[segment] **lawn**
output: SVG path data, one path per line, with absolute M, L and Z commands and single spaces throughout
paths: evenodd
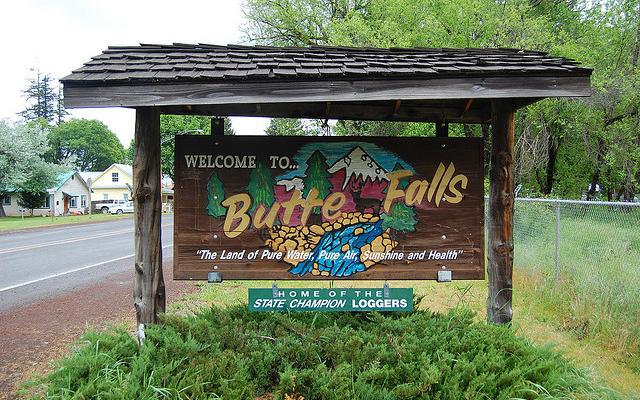
M 91 214 L 93 215 L 62 216 L 50 217 L 35 216 L 33 217 L 25 216 L 23 220 L 21 217 L 4 217 L 0 218 L 0 232 L 30 228 L 61 225 L 96 222 L 103 221 L 108 221 L 116 219 L 131 218 L 131 215 Z

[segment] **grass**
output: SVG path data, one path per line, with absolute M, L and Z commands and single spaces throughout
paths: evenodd
M 581 339 L 590 338 L 606 345 L 637 373 L 640 373 L 640 228 L 640 207 L 629 209 L 605 206 L 564 206 L 561 210 L 559 272 L 555 268 L 555 210 L 553 205 L 518 203 L 516 209 L 514 238 L 515 246 L 515 264 L 520 275 L 528 278 L 527 291 L 537 314 Z
M 422 310 L 407 314 L 353 313 L 249 313 L 245 305 L 224 307 L 213 306 L 192 316 L 167 315 L 163 325 L 148 328 L 145 344 L 139 348 L 133 337 L 124 330 L 85 334 L 83 343 L 71 357 L 62 361 L 58 369 L 46 378 L 46 399 L 98 398 L 105 399 L 307 399 L 611 399 L 621 398 L 606 388 L 592 384 L 585 374 L 548 347 L 536 346 L 514 334 L 511 329 L 479 323 L 467 308 L 457 307 L 443 314 Z
M 51 217 L 33 216 L 35 217 L 25 216 L 23 220 L 21 217 L 4 217 L 0 218 L 0 232 L 7 231 L 29 228 L 63 225 L 71 224 L 95 222 L 126 218 L 131 218 L 131 215 L 91 214 L 93 215 L 61 216 Z

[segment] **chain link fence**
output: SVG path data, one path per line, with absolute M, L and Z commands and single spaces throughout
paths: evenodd
M 640 308 L 640 203 L 601 202 L 518 198 L 515 203 L 514 222 L 514 268 L 517 273 L 543 274 L 545 284 L 552 284 L 554 288 L 570 293 L 573 302 L 581 302 L 586 307 L 594 307 L 614 314 L 637 318 Z

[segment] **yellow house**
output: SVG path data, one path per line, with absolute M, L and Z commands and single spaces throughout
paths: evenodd
M 114 163 L 104 171 L 99 173 L 90 173 L 96 175 L 88 177 L 89 185 L 92 190 L 92 201 L 98 201 L 123 199 L 130 200 L 133 186 L 133 177 L 132 166 L 123 164 Z

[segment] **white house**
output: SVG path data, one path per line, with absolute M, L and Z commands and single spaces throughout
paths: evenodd
M 69 171 L 59 175 L 55 186 L 47 190 L 48 194 L 43 205 L 39 208 L 33 210 L 33 215 L 51 215 L 52 209 L 56 215 L 79 213 L 86 213 L 90 199 L 90 188 L 78 171 Z M 18 197 L 17 193 L 10 193 L 0 197 L 6 216 L 19 216 L 21 207 L 18 203 Z M 28 209 L 25 213 L 29 213 Z

